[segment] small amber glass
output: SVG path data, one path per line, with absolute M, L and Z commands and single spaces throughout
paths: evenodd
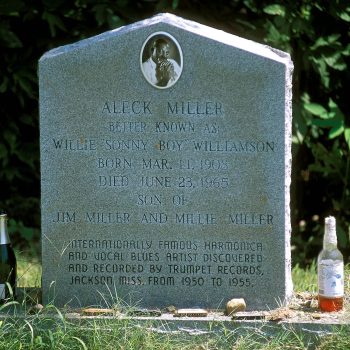
M 339 311 L 343 309 L 343 297 L 333 298 L 329 298 L 321 296 L 318 297 L 319 301 L 319 308 L 323 311 L 328 312 Z

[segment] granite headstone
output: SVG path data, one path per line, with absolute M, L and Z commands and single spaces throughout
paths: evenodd
M 86 306 L 112 302 L 118 298 L 143 307 L 163 307 L 169 305 L 180 307 L 224 308 L 227 301 L 233 298 L 245 298 L 248 310 L 270 309 L 288 300 L 292 292 L 290 265 L 290 219 L 289 200 L 291 161 L 291 85 L 292 63 L 288 54 L 169 14 L 161 15 L 69 45 L 53 49 L 42 56 L 39 63 L 41 150 L 43 295 L 45 302 L 53 301 L 57 305 Z

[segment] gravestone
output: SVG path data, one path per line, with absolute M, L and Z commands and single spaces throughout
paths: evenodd
M 291 161 L 291 82 L 292 64 L 288 54 L 169 14 L 161 14 L 150 19 L 52 50 L 43 55 L 39 63 L 41 144 L 43 294 L 45 302 L 53 301 L 57 305 L 85 306 L 112 303 L 118 298 L 143 307 L 224 308 L 226 302 L 233 298 L 245 298 L 248 310 L 271 309 L 288 300 L 292 292 L 290 265 L 290 223 L 289 196 Z

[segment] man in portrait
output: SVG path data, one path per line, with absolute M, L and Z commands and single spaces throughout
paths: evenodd
M 167 40 L 163 37 L 154 40 L 151 46 L 151 55 L 146 61 L 142 63 L 143 70 L 145 75 L 149 82 L 159 87 L 165 87 L 170 86 L 176 81 L 180 74 L 181 69 L 177 62 L 173 59 L 169 58 L 170 52 L 170 46 Z

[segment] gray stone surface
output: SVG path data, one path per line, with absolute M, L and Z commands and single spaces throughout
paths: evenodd
M 290 227 L 289 194 L 291 162 L 291 80 L 292 64 L 288 54 L 169 14 L 162 15 L 85 40 L 52 50 L 41 57 L 39 64 L 41 147 L 43 296 L 45 302 L 53 301 L 58 305 L 80 306 L 112 304 L 121 298 L 128 303 L 145 307 L 161 307 L 173 305 L 179 308 L 193 307 L 222 309 L 231 298 L 245 298 L 248 310 L 272 309 L 289 299 L 292 291 L 290 268 Z M 170 81 L 150 78 L 143 63 L 148 58 L 154 33 L 169 41 L 170 60 L 174 72 Z

